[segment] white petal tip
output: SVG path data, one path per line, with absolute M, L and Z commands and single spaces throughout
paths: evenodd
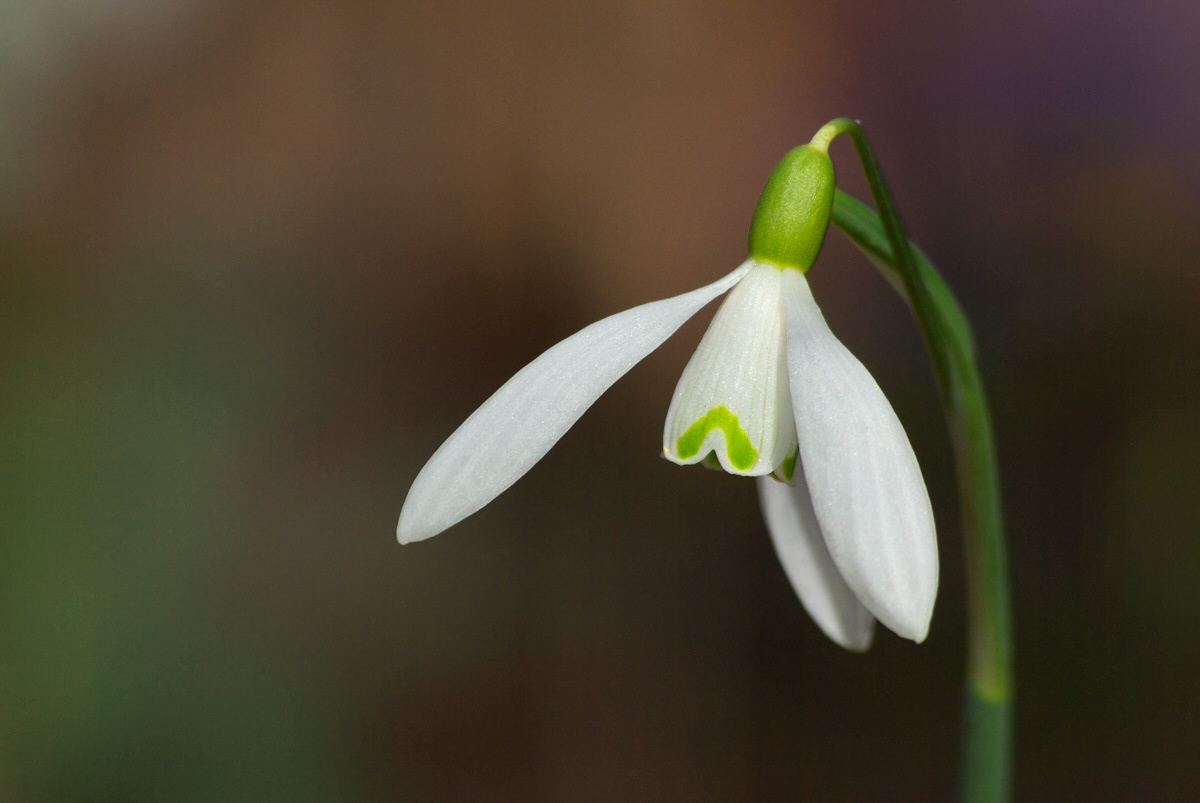
M 832 639 L 839 646 L 851 652 L 860 653 L 864 653 L 869 650 L 873 640 L 873 630 L 866 638 L 860 641 L 845 641 L 837 639 Z
M 937 548 L 934 542 L 934 534 L 930 531 L 923 543 L 930 545 L 928 550 L 912 550 L 911 555 L 919 557 L 910 566 L 910 575 L 907 582 L 889 589 L 885 593 L 883 588 L 876 589 L 868 606 L 874 609 L 875 617 L 897 636 L 920 644 L 929 636 L 929 626 L 934 616 L 934 606 L 937 600 L 937 577 L 938 573 Z
M 906 600 L 893 599 L 891 605 L 885 608 L 879 604 L 878 598 L 874 601 L 875 615 L 882 623 L 899 636 L 919 644 L 925 641 L 929 633 L 936 594 L 937 582 L 936 575 L 931 585 Z M 909 604 L 898 605 L 898 601 Z M 918 604 L 911 604 L 915 600 Z
M 415 531 L 397 527 L 397 540 L 401 545 L 405 545 L 425 540 L 438 534 L 441 531 Z
M 928 636 L 932 615 L 932 604 L 925 612 L 919 615 L 910 617 L 907 621 L 903 620 L 898 621 L 893 619 L 892 623 L 886 623 L 896 634 L 917 644 L 923 643 Z
M 865 653 L 872 646 L 875 629 L 875 619 L 868 614 L 854 621 L 838 623 L 835 627 L 832 623 L 817 622 L 822 632 L 839 647 L 854 653 Z
M 402 510 L 397 526 L 397 539 L 400 544 L 408 544 L 424 540 L 439 534 L 447 528 L 437 526 L 426 521 L 421 521 L 407 505 Z
M 397 540 L 402 545 L 408 544 L 418 540 L 410 530 L 402 525 L 397 525 Z

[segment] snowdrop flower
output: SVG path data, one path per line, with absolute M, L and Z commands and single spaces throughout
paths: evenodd
M 937 589 L 938 559 L 932 512 L 916 457 L 894 412 L 870 374 L 832 334 L 814 300 L 805 275 L 818 253 L 829 221 L 834 185 L 833 167 L 821 137 L 788 153 L 774 170 L 756 208 L 749 236 L 749 258 L 729 275 L 700 289 L 630 309 L 599 321 L 554 346 L 517 373 L 460 426 L 423 467 L 411 487 L 399 518 L 398 537 L 403 544 L 434 536 L 486 505 L 528 471 L 609 387 L 711 300 L 730 291 L 678 382 L 664 425 L 664 457 L 679 464 L 705 463 L 734 474 L 756 477 L 763 515 L 786 574 L 808 612 L 830 639 L 851 650 L 865 650 L 871 642 L 876 618 L 899 635 L 920 642 L 926 638 Z

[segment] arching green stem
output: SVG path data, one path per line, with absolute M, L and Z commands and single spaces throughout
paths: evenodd
M 965 546 L 968 599 L 968 674 L 966 696 L 962 798 L 965 803 L 1002 803 L 1009 799 L 1011 781 L 1013 673 L 1013 642 L 999 480 L 990 416 L 975 360 L 973 336 L 960 306 L 928 258 L 907 239 L 873 153 L 858 122 L 842 117 L 824 126 L 813 140 L 826 144 L 841 132 L 851 135 L 879 214 L 837 189 L 832 209 L 832 221 L 864 252 L 907 301 L 921 329 L 941 391 L 955 458 Z

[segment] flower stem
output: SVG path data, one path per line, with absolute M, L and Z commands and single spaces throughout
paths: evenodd
M 814 139 L 826 145 L 837 134 L 850 133 L 879 214 L 837 189 L 832 210 L 832 221 L 861 249 L 907 301 L 921 329 L 941 391 L 954 453 L 962 516 L 968 595 L 968 675 L 966 689 L 962 795 L 964 803 L 1002 803 L 1010 798 L 1013 680 L 1013 643 L 1001 501 L 994 443 L 986 399 L 976 364 L 972 331 L 957 301 L 928 258 L 906 236 L 873 153 L 858 122 L 842 117 L 824 126 Z

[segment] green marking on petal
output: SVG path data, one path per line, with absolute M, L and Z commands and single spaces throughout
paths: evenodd
M 755 462 L 758 452 L 753 446 L 746 432 L 740 425 L 736 416 L 722 404 L 709 410 L 705 416 L 694 423 L 681 435 L 677 442 L 677 452 L 681 460 L 696 456 L 708 433 L 715 428 L 720 428 L 724 432 L 727 454 L 730 464 L 740 470 L 748 470 Z
M 798 445 L 792 452 L 771 475 L 775 479 L 790 485 L 793 483 L 795 465 L 798 455 Z

